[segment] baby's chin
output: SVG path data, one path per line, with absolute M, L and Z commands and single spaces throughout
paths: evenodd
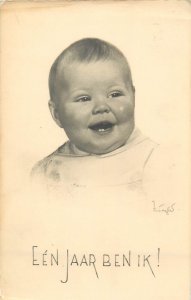
M 73 144 L 73 147 L 75 154 L 80 155 L 102 155 L 107 154 L 116 150 L 119 148 L 120 148 L 126 144 L 126 141 L 123 141 L 123 142 L 112 145 L 106 146 L 105 147 L 95 146 L 83 148 L 84 147 L 80 148 L 80 147 Z
M 116 135 L 109 135 L 112 133 L 102 135 L 97 139 L 92 139 L 88 142 L 82 143 L 77 144 L 73 143 L 72 148 L 73 146 L 74 154 L 79 155 L 102 155 L 107 154 L 116 150 L 124 146 L 128 141 L 134 129 L 133 125 L 132 128 L 127 128 L 130 130 L 126 130 L 126 134 L 125 135 L 121 135 L 120 138 L 116 138 Z M 110 137 L 114 136 L 113 137 L 113 138 Z

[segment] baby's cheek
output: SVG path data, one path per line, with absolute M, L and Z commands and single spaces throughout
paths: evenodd
M 126 104 L 127 105 L 120 104 L 117 109 L 119 118 L 120 118 L 124 119 L 128 117 L 133 116 L 134 112 L 134 107 L 133 105 L 129 103 L 128 105 Z
M 124 111 L 124 107 L 122 106 L 120 106 L 119 109 L 122 113 Z

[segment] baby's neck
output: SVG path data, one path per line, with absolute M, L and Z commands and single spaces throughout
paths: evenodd
M 81 150 L 77 147 L 76 146 L 76 145 L 70 142 L 69 141 L 69 146 L 71 154 L 76 155 L 83 156 L 87 156 L 91 155 L 91 154 L 82 150 Z

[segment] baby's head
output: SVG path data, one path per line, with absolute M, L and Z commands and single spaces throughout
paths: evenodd
M 134 97 L 135 91 L 132 81 L 131 72 L 127 61 L 124 55 L 114 46 L 102 40 L 91 38 L 87 38 L 78 41 L 72 44 L 61 53 L 55 61 L 51 68 L 49 78 L 50 99 L 49 104 L 51 113 L 54 119 L 59 126 L 64 129 L 69 139 L 79 152 L 98 154 L 104 154 L 113 151 L 126 143 L 134 128 Z

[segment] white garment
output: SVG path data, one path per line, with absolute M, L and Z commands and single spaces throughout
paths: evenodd
M 131 189 L 141 188 L 145 167 L 154 150 L 157 146 L 157 144 L 144 135 L 137 129 L 135 129 L 125 145 L 109 153 L 101 155 L 96 155 L 92 154 L 88 155 L 80 155 L 75 153 L 75 148 L 69 141 L 60 147 L 53 153 L 36 164 L 32 171 L 33 178 L 43 179 L 48 185 L 61 185 L 73 187 L 79 187 L 83 188 L 88 187 L 99 187 L 120 186 L 124 185 Z

